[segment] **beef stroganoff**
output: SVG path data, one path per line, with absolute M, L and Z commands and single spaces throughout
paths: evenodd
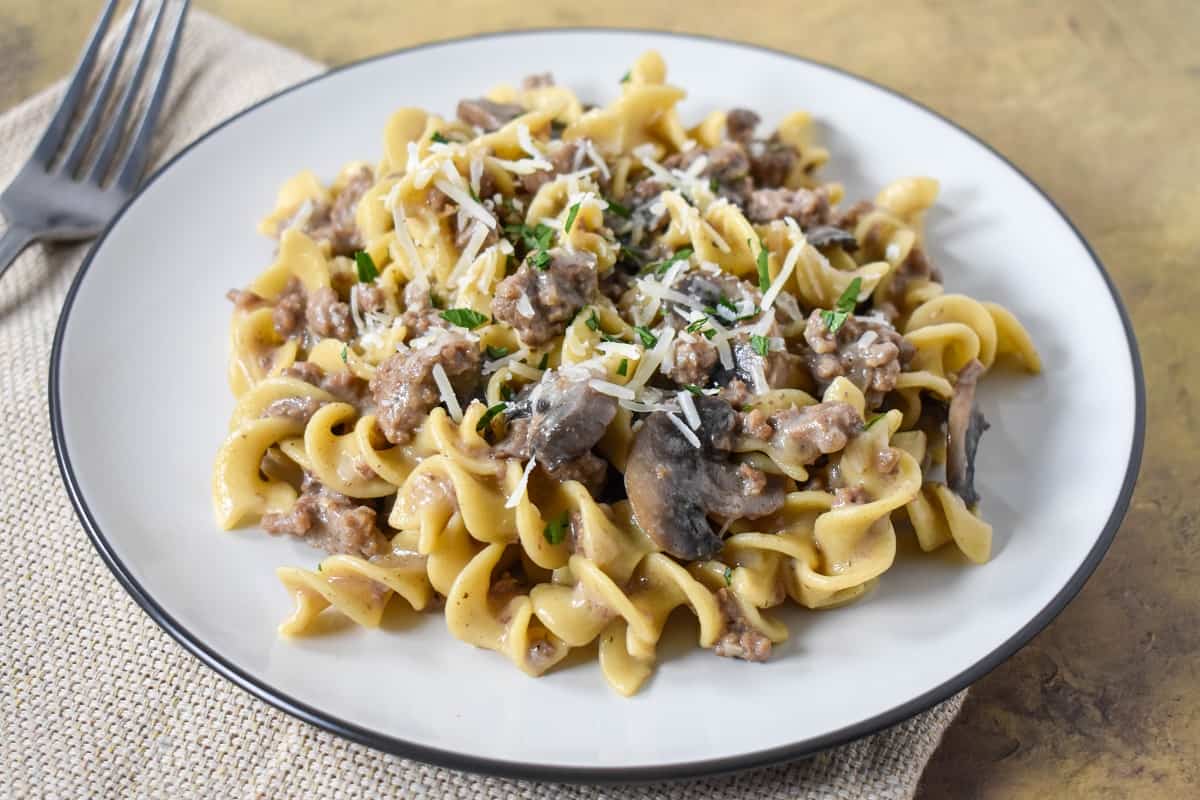
M 279 239 L 276 261 L 244 290 L 233 290 L 231 386 L 238 401 L 213 474 L 214 507 L 223 528 L 257 524 L 269 533 L 295 536 L 329 553 L 314 569 L 284 567 L 277 574 L 297 604 L 281 633 L 310 634 L 321 613 L 339 613 L 364 626 L 376 627 L 390 601 L 441 611 L 455 637 L 503 654 L 529 675 L 542 675 L 573 649 L 596 645 L 603 674 L 618 693 L 634 694 L 652 673 L 657 643 L 672 611 L 684 605 L 699 621 L 699 645 L 719 655 L 762 662 L 789 633 L 769 610 L 787 602 L 822 610 L 861 597 L 893 564 L 898 536 L 913 536 L 926 552 L 951 544 L 976 563 L 990 556 L 991 528 L 978 514 L 974 456 L 987 423 L 975 399 L 976 382 L 1001 361 L 1034 373 L 1041 365 L 1027 332 L 1007 309 L 943 289 L 943 275 L 925 248 L 921 216 L 935 201 L 938 183 L 926 177 L 897 180 L 868 201 L 848 202 L 840 185 L 816 177 L 829 155 L 813 141 L 810 116 L 793 112 L 768 136 L 751 110 L 716 112 L 687 129 L 675 109 L 685 92 L 668 84 L 663 59 L 650 51 L 621 80 L 621 95 L 611 106 L 592 108 L 546 73 L 459 103 L 454 121 L 406 107 L 388 120 L 379 164 L 351 163 L 328 187 L 307 171 L 287 182 L 260 230 Z

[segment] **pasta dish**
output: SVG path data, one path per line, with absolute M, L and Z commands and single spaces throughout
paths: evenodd
M 989 559 L 992 528 L 979 516 L 974 457 L 988 425 L 976 399 L 977 382 L 999 362 L 1037 373 L 1040 360 L 1022 324 L 1002 306 L 948 291 L 926 245 L 921 219 L 939 191 L 930 177 L 902 178 L 857 203 L 817 174 L 830 155 L 815 142 L 810 115 L 792 112 L 767 134 L 751 109 L 714 112 L 687 128 L 677 112 L 685 92 L 667 83 L 663 58 L 649 51 L 620 80 L 620 95 L 609 106 L 593 107 L 544 73 L 459 103 L 455 120 L 407 107 L 389 117 L 378 163 L 351 162 L 328 185 L 306 171 L 286 182 L 260 230 L 279 240 L 274 262 L 244 289 L 232 291 L 230 384 L 237 404 L 214 468 L 213 507 L 222 528 L 255 525 L 326 551 L 316 568 L 282 567 L 277 575 L 296 603 L 282 635 L 314 633 L 324 612 L 375 628 L 391 603 L 440 612 L 454 637 L 502 654 L 530 676 L 550 671 L 573 648 L 593 648 L 613 689 L 630 696 L 651 676 L 659 638 L 676 608 L 698 620 L 698 645 L 725 657 L 764 662 L 789 633 L 770 610 L 786 603 L 824 610 L 860 598 L 892 567 L 899 537 L 913 537 L 924 552 L 951 545 L 974 563 Z

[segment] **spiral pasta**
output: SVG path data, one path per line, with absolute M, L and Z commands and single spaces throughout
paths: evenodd
M 634 62 L 612 104 L 592 106 L 545 74 L 460 102 L 453 118 L 402 107 L 387 119 L 378 163 L 351 162 L 327 185 L 306 171 L 286 182 L 259 230 L 278 239 L 277 257 L 246 289 L 234 290 L 229 382 L 237 402 L 212 472 L 213 511 L 222 529 L 253 524 L 328 551 L 315 570 L 282 566 L 276 574 L 295 606 L 278 631 L 286 637 L 332 635 L 334 618 L 377 629 L 397 596 L 412 611 L 441 610 L 451 636 L 501 655 L 531 677 L 551 672 L 573 649 L 595 648 L 602 674 L 616 692 L 630 696 L 652 679 L 662 633 L 678 609 L 696 618 L 696 644 L 721 656 L 761 662 L 790 635 L 773 610 L 788 603 L 832 613 L 885 579 L 908 535 L 926 552 L 952 544 L 971 563 L 990 558 L 992 529 L 980 516 L 974 456 L 988 425 L 975 396 L 979 380 L 1007 363 L 1034 374 L 1042 364 L 1029 334 L 1009 309 L 943 289 L 943 275 L 925 249 L 924 214 L 937 202 L 938 182 L 926 177 L 900 178 L 866 202 L 846 203 L 842 186 L 817 175 L 828 159 L 807 112 L 792 112 L 765 136 L 750 109 L 720 110 L 685 128 L 663 58 L 650 51 Z

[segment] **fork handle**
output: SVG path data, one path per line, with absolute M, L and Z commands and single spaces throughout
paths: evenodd
M 11 225 L 0 237 L 0 278 L 7 270 L 19 255 L 36 237 L 32 231 L 16 225 Z

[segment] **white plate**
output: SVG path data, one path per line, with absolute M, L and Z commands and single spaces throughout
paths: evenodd
M 61 468 L 84 524 L 116 576 L 154 619 L 203 661 L 255 695 L 324 728 L 381 749 L 456 767 L 508 775 L 583 780 L 642 780 L 731 770 L 804 755 L 895 723 L 968 685 L 1017 649 L 1064 607 L 1100 560 L 1127 506 L 1142 448 L 1144 393 L 1133 334 L 1110 281 L 1084 241 L 1045 195 L 999 155 L 954 125 L 901 96 L 831 68 L 750 46 L 652 32 L 573 31 L 505 34 L 425 46 L 336 70 L 260 103 L 206 135 L 160 171 L 104 234 L 73 285 L 58 329 L 51 370 L 51 411 Z M 944 190 L 928 221 L 929 242 L 949 288 L 1004 303 L 1026 323 L 1046 362 L 1043 376 L 989 375 L 980 395 L 992 428 L 983 440 L 978 470 L 984 512 L 995 527 L 995 558 L 983 567 L 907 552 L 866 599 L 842 610 L 789 614 L 792 637 L 765 666 L 724 659 L 695 648 L 690 624 L 666 640 L 658 673 L 635 699 L 617 697 L 590 661 L 532 680 L 495 654 L 453 640 L 438 614 L 406 617 L 391 630 L 356 630 L 295 642 L 278 639 L 274 630 L 292 603 L 272 573 L 279 564 L 316 565 L 315 550 L 250 530 L 223 534 L 212 522 L 210 468 L 233 404 L 225 382 L 230 287 L 243 286 L 272 260 L 273 244 L 253 231 L 283 180 L 305 166 L 328 178 L 347 160 L 379 157 L 384 120 L 396 106 L 415 105 L 451 114 L 457 99 L 546 68 L 593 102 L 610 100 L 633 57 L 651 46 L 666 56 L 670 81 L 687 89 L 686 121 L 718 107 L 743 106 L 763 111 L 767 130 L 789 110 L 811 110 L 834 157 L 824 173 L 845 182 L 850 198 L 868 197 L 893 177 L 930 173 Z

